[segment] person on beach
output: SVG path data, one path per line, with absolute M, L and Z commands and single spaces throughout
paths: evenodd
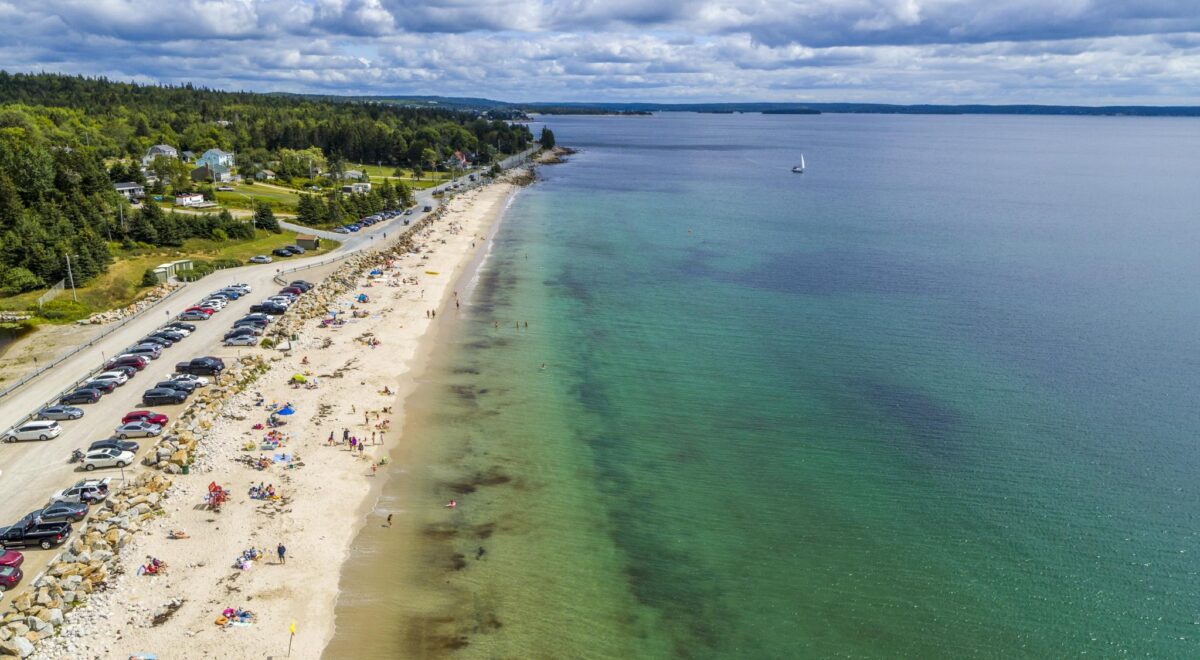
M 352 452 L 354 451 L 357 445 L 357 438 L 355 437 L 351 437 L 350 440 L 350 448 Z
M 343 428 L 343 441 L 348 443 L 350 435 L 349 432 L 347 428 Z
M 457 503 L 456 500 L 450 500 L 445 506 L 445 508 L 455 509 L 457 507 Z
M 393 515 L 389 513 L 387 517 L 386 524 L 389 527 L 393 526 L 392 525 Z
M 286 548 L 283 543 L 279 543 L 277 547 L 277 553 L 280 564 L 286 564 Z

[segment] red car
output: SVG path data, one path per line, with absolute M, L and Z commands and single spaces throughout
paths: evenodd
M 125 366 L 132 367 L 137 370 L 142 370 L 148 365 L 149 361 L 146 357 L 130 355 L 116 358 L 105 365 L 105 370 L 111 370 L 116 367 Z
M 9 566 L 0 566 L 0 593 L 17 586 L 23 577 L 23 573 L 20 568 Z
M 0 556 L 0 567 L 8 566 L 16 568 L 21 566 L 24 558 L 22 553 L 11 550 L 3 550 Z
M 207 307 L 194 306 L 186 309 L 185 312 L 194 312 L 192 311 L 202 312 L 210 316 L 215 312 L 215 310 Z
M 146 410 L 137 410 L 126 414 L 122 419 L 122 424 L 138 421 L 143 421 L 151 424 L 155 424 L 164 427 L 168 424 L 168 418 L 166 415 Z

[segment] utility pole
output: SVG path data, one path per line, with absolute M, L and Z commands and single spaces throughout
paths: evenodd
M 77 303 L 77 298 L 75 285 L 73 277 L 73 273 L 71 268 L 70 259 L 70 254 L 65 255 L 69 278 L 72 290 L 73 301 Z

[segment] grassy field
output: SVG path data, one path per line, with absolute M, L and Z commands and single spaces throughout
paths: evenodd
M 394 181 L 402 181 L 414 189 L 424 189 L 433 187 L 450 179 L 450 173 L 444 171 L 436 172 L 424 172 L 422 178 L 418 180 L 413 177 L 413 170 L 406 168 L 402 168 L 403 177 L 393 177 L 396 167 L 361 164 L 348 164 L 345 168 L 362 171 L 369 175 L 372 181 L 378 181 L 385 178 Z
M 220 191 L 216 192 L 217 201 L 223 206 L 234 208 L 253 209 L 256 201 L 269 203 L 275 211 L 290 213 L 295 213 L 299 200 L 299 193 L 291 189 L 267 183 L 229 183 L 217 185 L 222 187 L 226 186 L 235 188 L 232 192 Z
M 209 239 L 188 239 L 180 248 L 141 248 L 123 251 L 117 243 L 109 244 L 115 260 L 107 272 L 84 286 L 77 287 L 77 296 L 91 313 L 124 306 L 132 302 L 147 289 L 140 284 L 146 269 L 155 267 L 163 263 L 185 258 L 213 260 L 220 259 L 236 259 L 244 264 L 250 257 L 260 254 L 268 254 L 275 248 L 295 242 L 296 233 L 285 231 L 277 235 L 259 229 L 255 239 L 240 241 L 217 241 Z M 45 290 L 39 290 L 0 298 L 0 310 L 21 310 L 36 309 L 36 300 Z M 336 242 L 323 240 L 321 249 L 308 251 L 307 255 L 320 254 L 338 247 Z M 59 295 L 58 300 L 71 300 L 70 288 Z

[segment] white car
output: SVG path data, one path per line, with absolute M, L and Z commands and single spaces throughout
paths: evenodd
M 90 382 L 100 380 L 110 380 L 115 381 L 118 386 L 127 383 L 129 378 L 127 374 L 121 371 L 105 371 L 88 380 Z
M 114 430 L 114 435 L 123 440 L 133 437 L 154 437 L 158 435 L 162 432 L 162 428 L 158 425 L 140 421 L 136 421 L 120 425 Z
M 219 311 L 223 309 L 227 306 L 228 302 L 227 300 L 220 298 L 211 298 L 203 301 L 198 305 L 202 307 L 207 306 Z
M 235 283 L 228 286 L 228 288 L 232 288 L 240 290 L 243 292 L 243 295 L 251 292 L 252 288 L 249 284 L 243 283 Z
M 28 440 L 48 440 L 58 437 L 61 432 L 61 427 L 55 420 L 36 420 L 9 429 L 3 436 L 4 442 L 14 442 Z
M 166 380 L 177 381 L 185 381 L 194 383 L 198 387 L 206 387 L 210 382 L 208 378 L 201 376 L 190 374 L 174 373 Z
M 180 328 L 168 326 L 159 329 L 159 331 L 167 331 L 177 333 L 185 337 L 189 336 L 191 333 L 191 331 L 184 328 Z
M 223 342 L 225 346 L 255 346 L 258 342 L 258 338 L 252 335 L 241 335 L 227 339 Z
M 56 492 L 50 497 L 50 503 L 61 502 L 86 502 L 92 504 L 102 501 L 107 498 L 110 479 L 106 478 L 97 480 L 82 480 L 70 487 Z
M 134 453 L 127 451 L 122 451 L 112 448 L 104 448 L 91 451 L 86 454 L 83 459 L 83 466 L 85 470 L 91 471 L 97 468 L 113 467 L 122 468 L 133 463 L 134 459 Z
M 274 296 L 266 299 L 264 302 L 272 302 L 288 307 L 293 303 L 292 299 L 285 296 Z

